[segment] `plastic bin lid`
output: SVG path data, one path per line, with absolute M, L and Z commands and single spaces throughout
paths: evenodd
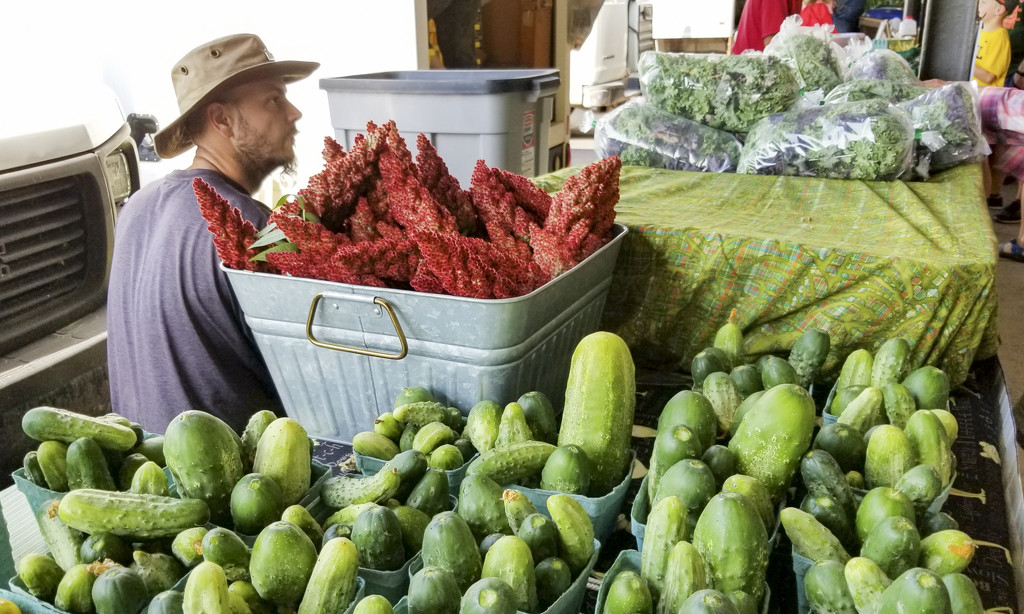
M 453 69 L 393 71 L 320 79 L 320 88 L 327 91 L 421 94 L 490 94 L 520 91 L 554 91 L 560 84 L 559 69 L 499 69 L 495 70 Z

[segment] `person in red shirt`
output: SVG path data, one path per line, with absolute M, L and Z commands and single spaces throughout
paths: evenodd
M 804 7 L 800 13 L 801 20 L 803 26 L 834 25 L 833 16 L 834 0 L 803 0 Z
M 782 22 L 790 15 L 799 13 L 801 9 L 801 0 L 748 0 L 743 8 L 731 52 L 737 54 L 749 49 L 762 52 L 769 41 L 779 32 Z

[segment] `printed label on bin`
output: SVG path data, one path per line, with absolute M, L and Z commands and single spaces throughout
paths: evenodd
M 535 147 L 536 143 L 535 122 L 535 111 L 526 111 L 523 116 L 523 127 L 521 157 L 521 173 L 525 176 L 533 176 L 535 169 Z

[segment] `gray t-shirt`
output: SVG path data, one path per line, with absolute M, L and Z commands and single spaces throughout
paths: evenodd
M 259 230 L 264 226 L 270 212 L 231 181 L 212 171 L 178 170 L 148 185 L 131 197 L 117 220 L 107 305 L 108 359 L 113 410 L 137 422 L 150 431 L 162 433 L 173 418 L 187 409 L 201 409 L 216 415 L 240 432 L 253 412 L 266 408 L 282 414 L 272 380 L 242 315 L 226 275 L 220 269 L 213 236 L 201 214 L 191 182 L 198 176 L 208 183 Z

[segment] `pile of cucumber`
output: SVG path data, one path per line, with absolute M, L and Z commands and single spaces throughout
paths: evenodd
M 56 408 L 40 407 L 29 410 L 22 419 L 23 432 L 42 443 L 24 457 L 24 477 L 52 499 L 35 511 L 49 553 L 29 553 L 18 562 L 18 583 L 35 597 L 68 612 L 130 613 L 157 612 L 210 611 L 209 600 L 267 612 L 269 602 L 258 589 L 260 577 L 277 577 L 277 567 L 295 562 L 277 547 L 263 546 L 263 564 L 249 562 L 258 550 L 251 537 L 279 525 L 307 528 L 315 522 L 300 501 L 311 488 L 311 440 L 298 422 L 266 411 L 254 413 L 241 435 L 211 413 L 187 410 L 171 421 L 163 435 L 151 435 L 117 414 L 94 417 Z M 312 540 L 305 530 L 298 530 L 306 541 Z M 299 598 L 303 598 L 307 583 L 302 583 Z M 311 605 L 323 599 L 310 595 Z

